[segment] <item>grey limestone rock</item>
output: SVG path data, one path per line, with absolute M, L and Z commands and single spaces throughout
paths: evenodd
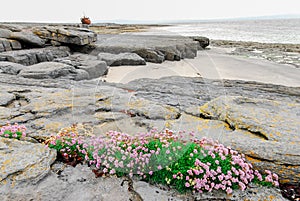
M 78 71 L 72 66 L 66 64 L 55 62 L 43 62 L 38 64 L 37 64 L 30 66 L 29 66 L 22 70 L 19 74 L 19 76 L 27 78 L 40 79 L 45 79 L 49 78 L 53 79 L 61 77 L 69 77 L 72 79 L 78 80 L 80 78 L 77 78 L 78 74 L 82 80 L 82 78 L 87 79 L 88 75 L 87 73 L 86 76 L 82 76 L 83 71 Z
M 18 24 L 14 24 L 8 23 L 6 24 L 2 23 L 4 24 L 0 24 L 0 28 L 9 30 L 14 32 L 18 32 L 22 31 L 23 28 L 24 30 L 24 25 Z
M 65 57 L 70 55 L 70 50 L 68 47 L 62 46 L 60 47 L 53 47 L 39 48 L 22 50 L 18 50 L 0 53 L 0 61 L 7 61 L 21 64 L 26 66 L 36 64 L 42 62 L 51 61 L 55 59 L 56 58 Z
M 0 52 L 7 51 L 16 50 L 20 50 L 22 47 L 21 43 L 18 41 L 10 39 L 0 38 Z
M 147 60 L 155 62 L 160 63 L 164 60 L 172 60 L 170 61 L 178 60 L 186 58 L 194 58 L 197 54 L 198 46 L 198 42 L 194 41 L 193 39 L 181 36 L 174 36 L 136 35 L 128 35 L 124 34 L 116 35 L 112 34 L 108 35 L 104 35 L 98 34 L 98 38 L 96 42 L 93 47 L 89 48 L 85 47 L 86 50 L 81 51 L 87 51 L 93 55 L 97 55 L 104 52 L 105 53 L 118 54 L 128 52 L 133 52 L 137 53 L 141 52 L 139 55 L 147 61 Z M 157 55 L 153 54 L 157 52 Z M 164 59 L 161 59 L 163 55 Z M 144 51 L 147 50 L 147 52 Z
M 11 46 L 13 50 L 18 50 L 22 49 L 22 46 L 20 42 L 16 40 L 9 40 Z
M 247 155 L 249 160 L 252 161 L 255 166 L 261 170 L 268 169 L 280 175 L 280 179 L 296 182 L 300 180 L 300 157 L 299 153 L 300 137 L 299 133 L 300 125 L 300 104 L 289 102 L 233 96 L 222 96 L 205 104 L 199 108 L 199 116 L 203 116 L 219 120 L 226 122 L 233 131 L 232 137 L 231 146 Z M 240 132 L 241 130 L 248 132 Z M 289 171 L 289 174 L 284 173 Z
M 279 189 L 265 187 L 257 186 L 252 186 L 252 188 L 249 188 L 244 191 L 239 190 L 235 190 L 232 194 L 229 195 L 224 192 L 220 191 L 209 192 L 205 193 L 200 193 L 180 195 L 174 191 L 170 190 L 163 190 L 157 187 L 142 181 L 136 181 L 133 186 L 136 192 L 140 195 L 143 200 L 151 201 L 164 200 L 182 201 L 191 200 L 215 200 L 240 201 L 249 200 L 253 201 L 260 200 L 267 200 L 282 201 L 287 200 L 281 194 Z
M 104 53 L 99 53 L 97 57 L 98 59 L 106 62 L 108 66 L 113 66 L 132 65 L 145 65 L 146 63 L 144 59 L 138 55 L 134 53 L 122 53 L 118 54 Z
M 24 182 L 31 183 L 36 183 L 46 176 L 50 171 L 50 165 L 55 161 L 56 157 L 56 151 L 47 148 L 43 145 L 38 143 L 32 143 L 24 141 L 13 139 L 4 138 L 0 137 L 0 165 L 1 163 L 0 179 L 1 189 L 3 186 L 12 187 L 17 184 Z
M 4 92 L 0 92 L 0 106 L 7 106 L 15 99 L 15 95 L 11 93 Z
M 10 35 L 10 39 L 14 39 L 19 41 L 28 46 L 33 47 L 43 47 L 45 44 L 45 40 L 42 39 L 36 35 L 31 32 L 26 31 L 22 31 L 20 32 L 14 32 Z
M 77 45 L 81 46 L 93 43 L 97 40 L 97 34 L 90 30 L 89 29 L 72 27 L 56 26 L 46 26 L 38 27 L 38 26 L 33 28 L 33 32 L 41 38 L 56 41 L 65 44 L 73 45 Z
M 26 67 L 20 64 L 9 62 L 2 61 L 1 63 L 0 61 L 0 69 L 2 72 L 2 73 L 6 74 L 17 75 L 21 70 L 25 68 Z
M 163 53 L 162 52 L 149 49 L 138 49 L 140 50 L 136 50 L 133 52 L 137 54 L 141 57 L 145 59 L 145 61 L 155 63 L 162 63 L 165 59 L 165 57 Z
M 0 28 L 0 38 L 10 38 L 10 37 L 12 33 L 12 31 L 8 29 L 6 29 Z
M 124 179 L 115 177 L 101 178 L 95 178 L 95 176 L 91 169 L 86 166 L 78 165 L 76 167 L 68 166 L 67 167 L 54 165 L 53 168 L 58 167 L 57 171 L 62 171 L 59 175 L 52 171 L 42 180 L 37 184 L 33 185 L 28 182 L 16 185 L 12 187 L 8 185 L 1 185 L 0 190 L 0 194 L 5 201 L 26 200 L 37 200 L 46 201 L 55 200 L 66 201 L 71 200 L 78 201 L 76 200 L 97 201 L 101 200 L 105 201 L 112 200 L 125 201 L 132 200 L 133 196 L 131 192 L 128 191 L 128 186 L 127 182 L 123 182 Z
M 148 131 L 154 127 L 163 130 L 167 128 L 176 131 L 183 130 L 195 132 L 197 138 L 209 137 L 244 154 L 247 160 L 251 162 L 260 170 L 270 169 L 279 175 L 281 182 L 299 182 L 299 128 L 300 88 L 237 80 L 212 80 L 200 78 L 170 77 L 155 80 L 151 79 L 140 79 L 127 84 L 114 84 L 102 82 L 98 80 L 85 80 L 78 82 L 65 79 L 49 79 L 37 80 L 6 74 L 0 74 L 0 89 L 2 97 L 0 109 L 0 124 L 4 125 L 7 121 L 23 123 L 28 127 L 28 134 L 31 138 L 44 140 L 64 127 L 77 123 L 83 126 L 89 127 L 92 134 L 97 135 L 102 134 L 112 129 L 131 134 Z M 237 197 L 230 197 L 226 199 L 239 200 L 248 196 L 256 201 L 255 192 L 261 200 L 264 194 L 260 192 L 260 188 L 249 188 L 249 192 L 233 194 Z M 52 185 L 45 184 L 44 190 L 53 186 L 53 191 L 57 188 L 64 189 L 69 183 L 62 183 L 57 180 L 52 180 Z M 143 184 L 142 184 L 134 188 L 142 197 L 153 191 Z M 268 196 L 276 193 L 277 189 L 261 189 Z M 198 200 L 218 198 L 216 194 L 208 194 L 207 197 L 200 196 Z M 37 186 L 30 186 L 28 192 L 40 190 Z M 7 196 L 20 196 L 14 189 Z M 162 197 L 169 196 L 169 194 L 159 191 Z M 36 194 L 27 193 L 31 196 L 36 196 Z M 104 181 L 103 185 L 109 184 Z M 181 196 L 175 198 L 180 200 Z M 77 188 L 85 188 L 81 186 Z
M 0 38 L 0 52 L 9 51 L 13 50 L 12 49 L 10 42 L 8 39 Z
M 91 79 L 98 78 L 101 76 L 106 75 L 108 71 L 108 68 L 106 62 L 98 60 L 96 56 L 78 53 L 74 53 L 68 57 L 55 59 L 54 61 L 64 63 L 72 66 L 78 69 L 86 71 L 88 74 L 89 75 L 87 79 Z

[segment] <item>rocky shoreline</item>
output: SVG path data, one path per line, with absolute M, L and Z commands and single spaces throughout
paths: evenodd
M 285 64 L 290 65 L 297 68 L 300 68 L 300 44 L 291 44 L 269 43 L 247 42 L 237 41 L 215 40 L 211 40 L 211 46 L 218 47 L 233 48 L 229 54 L 257 58 L 266 59 L 266 60 L 281 64 Z
M 75 167 L 67 166 L 56 160 L 56 152 L 47 150 L 39 142 L 46 140 L 62 128 L 75 124 L 81 125 L 84 136 L 99 135 L 111 130 L 115 130 L 131 134 L 146 132 L 155 126 L 159 131 L 164 129 L 194 131 L 199 138 L 206 136 L 233 148 L 246 155 L 247 159 L 259 170 L 269 169 L 279 175 L 281 183 L 296 183 L 300 180 L 299 129 L 300 88 L 245 81 L 227 80 L 214 80 L 201 78 L 169 77 L 158 79 L 145 79 L 135 80 L 127 84 L 117 84 L 102 82 L 101 78 L 111 67 L 125 65 L 140 65 L 147 62 L 163 63 L 165 60 L 176 61 L 186 58 L 194 58 L 199 50 L 209 45 L 209 40 L 202 37 L 187 38 L 179 36 L 144 36 L 108 34 L 97 34 L 86 28 L 51 26 L 26 26 L 5 24 L 0 26 L 0 89 L 0 125 L 5 125 L 7 121 L 23 124 L 28 128 L 28 138 L 24 141 L 0 138 L 0 196 L 5 200 L 106 200 L 113 198 L 120 200 L 256 200 L 262 199 L 284 200 L 279 189 L 255 187 L 248 189 L 244 192 L 238 191 L 229 196 L 220 192 L 197 195 L 180 195 L 174 191 L 150 185 L 144 182 L 135 180 L 124 182 L 125 178 L 96 178 L 89 167 L 79 165 Z

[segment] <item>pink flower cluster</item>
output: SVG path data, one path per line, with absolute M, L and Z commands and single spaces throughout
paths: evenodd
M 193 132 L 189 135 L 193 138 L 188 140 L 183 140 L 186 135 L 184 132 L 180 132 L 175 136 L 172 131 L 167 130 L 164 132 L 158 133 L 155 129 L 147 133 L 141 133 L 137 136 L 133 136 L 115 131 L 111 131 L 104 135 L 92 138 L 88 144 L 83 141 L 76 133 L 66 131 L 52 139 L 48 145 L 51 148 L 63 147 L 58 151 L 66 158 L 81 158 L 106 174 L 114 174 L 121 175 L 125 174 L 131 176 L 136 175 L 147 180 L 153 177 L 159 178 L 161 174 L 165 176 L 159 181 L 170 185 L 177 185 L 181 182 L 184 187 L 196 192 L 201 192 L 217 190 L 222 190 L 230 194 L 235 189 L 245 190 L 250 182 L 255 179 L 259 181 L 264 181 L 272 184 L 278 186 L 278 176 L 270 171 L 266 171 L 266 176 L 260 174 L 251 164 L 246 161 L 245 156 L 230 148 L 210 139 L 203 138 L 200 140 L 195 138 Z M 180 162 L 183 156 L 184 160 Z
M 12 125 L 9 123 L 7 123 L 7 125 L 0 127 L 0 137 L 12 138 L 19 139 L 26 137 L 26 127 L 23 125 L 19 125 L 16 123 L 13 125 Z
M 239 154 L 238 152 L 231 149 L 210 139 L 204 138 L 200 140 L 194 140 L 194 142 L 202 146 L 203 149 L 201 151 L 205 157 L 210 157 L 214 163 L 208 162 L 202 162 L 198 159 L 195 160 L 194 166 L 185 173 L 186 174 L 178 173 L 173 175 L 173 179 L 181 179 L 185 178 L 185 187 L 191 188 L 195 191 L 200 192 L 216 190 L 220 189 L 227 192 L 229 194 L 231 194 L 235 186 L 241 189 L 241 190 L 245 190 L 248 184 L 256 177 L 257 177 L 259 181 L 263 181 L 263 176 L 256 170 L 254 170 L 252 164 L 248 163 L 245 158 L 243 154 Z M 279 186 L 278 179 L 278 175 L 268 170 L 266 170 L 267 175 L 264 180 L 271 183 L 275 186 Z M 227 165 L 223 166 L 221 164 L 225 165 L 227 161 Z M 230 165 L 230 169 L 228 169 L 228 165 Z M 194 150 L 195 153 L 198 150 Z
M 113 174 L 117 172 L 122 172 L 128 174 L 132 176 L 135 174 L 140 176 L 144 178 L 148 175 L 152 175 L 154 171 L 160 170 L 163 168 L 161 164 L 151 164 L 151 162 L 157 155 L 161 154 L 161 150 L 158 146 L 155 150 L 151 150 L 145 146 L 149 143 L 149 139 L 159 139 L 163 136 L 155 134 L 152 132 L 144 134 L 140 134 L 139 136 L 133 136 L 115 131 L 109 131 L 106 136 L 101 136 L 93 139 L 91 143 L 93 148 L 93 152 L 92 157 L 89 162 L 90 165 L 94 164 L 98 168 L 103 168 L 103 172 L 106 173 Z M 163 144 L 167 144 L 166 140 Z M 165 152 L 170 153 L 170 150 Z
M 80 162 L 89 159 L 87 151 L 88 145 L 83 141 L 83 137 L 79 136 L 76 132 L 76 128 L 72 127 L 64 129 L 63 129 L 55 136 L 53 136 L 45 142 L 46 146 L 50 147 L 48 148 L 53 148 L 58 150 L 60 155 L 62 156 L 64 161 L 69 162 L 73 160 L 74 161 Z

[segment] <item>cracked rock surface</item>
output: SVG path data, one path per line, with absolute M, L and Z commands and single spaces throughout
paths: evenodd
M 14 75 L 0 74 L 0 124 L 4 125 L 7 121 L 25 124 L 28 129 L 28 136 L 33 140 L 45 140 L 51 135 L 56 134 L 61 128 L 69 126 L 74 123 L 78 123 L 95 135 L 101 135 L 110 130 L 116 130 L 132 134 L 148 131 L 154 127 L 160 130 L 166 129 L 192 131 L 200 138 L 205 136 L 214 139 L 243 153 L 259 170 L 270 169 L 279 175 L 281 182 L 296 182 L 300 180 L 299 167 L 300 161 L 299 138 L 299 120 L 300 88 L 233 80 L 212 80 L 199 78 L 167 77 L 156 80 L 146 79 L 136 80 L 127 84 L 113 84 L 102 82 L 98 79 L 92 80 L 75 81 L 66 79 L 43 79 L 39 81 L 34 79 L 18 77 Z M 54 156 L 49 153 L 41 153 L 48 156 L 44 172 L 38 173 L 44 177 L 31 176 L 39 185 L 33 185 L 30 181 L 18 184 L 18 188 L 9 189 L 5 184 L 0 190 L 7 200 L 14 198 L 21 200 L 23 193 L 29 196 L 40 196 L 45 200 L 57 199 L 66 200 L 76 197 L 88 200 L 108 200 L 112 196 L 117 196 L 121 193 L 126 198 L 132 196 L 127 189 L 128 181 L 121 187 L 122 179 L 110 178 L 102 178 L 92 179 L 91 171 L 79 170 L 87 173 L 75 173 L 80 169 L 68 167 L 59 174 L 48 171 Z M 133 189 L 145 200 L 151 200 L 170 197 L 174 200 L 186 200 L 190 198 L 178 196 L 162 189 L 156 190 L 162 193 L 151 194 L 154 198 L 148 198 L 148 192 L 152 192 L 155 187 L 133 182 Z M 1 143 L 2 159 L 6 160 L 9 144 L 19 146 L 34 147 L 40 145 L 34 143 L 3 139 Z M 239 192 L 236 198 L 227 198 L 225 194 L 221 199 L 244 200 L 252 195 Z M 279 192 L 272 188 L 269 195 L 274 197 L 278 200 L 282 200 Z M 270 192 L 261 188 L 250 189 L 257 196 L 260 192 Z M 20 174 L 12 172 L 9 177 L 2 172 L 4 178 L 16 178 Z M 16 161 L 28 159 L 23 155 L 19 155 Z M 38 158 L 33 158 L 35 162 L 39 163 Z M 14 148 L 11 154 L 19 150 Z M 2 168 L 10 168 L 3 164 Z M 71 179 L 65 181 L 62 177 Z M 89 193 L 83 194 L 84 189 Z M 88 181 L 92 183 L 82 185 Z M 50 196 L 50 191 L 55 193 Z M 86 174 L 90 176 L 80 176 Z M 36 194 L 31 192 L 41 192 Z

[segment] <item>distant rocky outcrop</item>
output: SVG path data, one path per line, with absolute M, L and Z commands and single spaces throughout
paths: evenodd
M 81 46 L 88 45 L 94 43 L 97 39 L 97 34 L 90 30 L 85 28 L 81 28 L 72 26 L 44 26 L 36 24 L 37 25 L 11 24 L 0 24 L 0 52 L 38 47 L 53 46 L 63 46 L 61 45 L 69 46 L 76 45 Z

